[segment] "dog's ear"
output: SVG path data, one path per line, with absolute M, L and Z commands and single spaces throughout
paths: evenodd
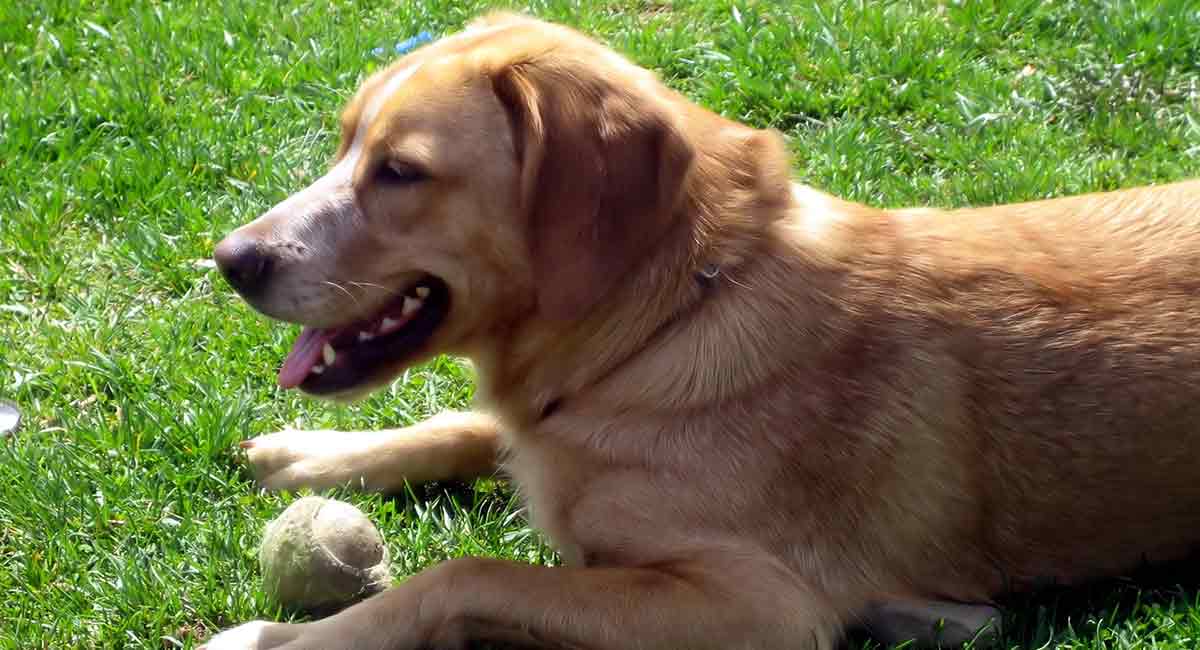
M 586 64 L 555 61 L 512 64 L 492 74 L 494 90 L 509 114 L 521 170 L 520 193 L 523 211 L 529 215 L 531 252 L 538 283 L 538 306 L 544 315 L 561 319 L 581 316 L 617 287 L 671 227 L 682 200 L 695 153 L 663 103 L 646 91 L 628 88 L 601 77 Z

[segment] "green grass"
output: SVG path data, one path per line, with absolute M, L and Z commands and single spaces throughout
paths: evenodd
M 199 265 L 220 237 L 319 173 L 336 144 L 336 111 L 362 77 L 383 63 L 369 53 L 421 30 L 451 31 L 484 6 L 482 2 L 291 0 L 136 2 L 129 0 L 45 0 L 0 3 L 0 393 L 22 405 L 28 422 L 16 438 L 0 446 L 0 648 L 192 647 L 211 630 L 248 619 L 279 616 L 262 599 L 254 551 L 262 526 L 296 495 L 257 495 L 234 450 L 240 439 L 286 426 L 368 428 L 402 425 L 469 400 L 470 380 L 456 362 L 444 359 L 412 371 L 390 389 L 352 408 L 336 408 L 278 391 L 272 377 L 293 332 L 254 315 L 211 270 Z M 889 2 L 670 0 L 536 2 L 526 9 L 597 33 L 698 101 L 733 118 L 786 131 L 800 179 L 838 194 L 879 205 L 993 203 L 1176 179 L 1200 172 L 1200 0 Z M 1196 649 L 1200 644 L 1200 581 L 1181 573 L 1122 583 L 1015 602 L 1008 647 Z M 478 553 L 552 562 L 554 556 L 524 524 L 506 487 L 484 484 L 427 488 L 405 500 L 346 494 L 381 524 L 402 576 L 448 557 Z

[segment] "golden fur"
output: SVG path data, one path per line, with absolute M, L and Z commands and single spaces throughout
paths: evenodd
M 566 28 L 501 13 L 405 58 L 366 82 L 345 111 L 341 158 L 360 154 L 348 186 L 363 217 L 324 227 L 288 230 L 298 204 L 284 204 L 241 231 L 258 237 L 297 238 L 287 250 L 328 251 L 296 258 L 260 310 L 308 325 L 337 324 L 377 310 L 385 295 L 345 296 L 314 281 L 351 277 L 392 288 L 419 271 L 446 279 L 455 307 L 422 354 L 459 353 L 475 363 L 482 414 L 450 415 L 394 433 L 282 432 L 247 442 L 249 461 L 269 488 L 360 483 L 370 489 L 486 472 L 504 447 L 506 469 L 528 500 L 534 522 L 559 548 L 567 566 L 551 569 L 478 558 L 449 561 L 328 619 L 302 625 L 248 624 L 215 637 L 209 648 L 453 648 L 467 640 L 504 640 L 572 648 L 828 648 L 870 603 L 897 601 L 984 602 L 1044 578 L 1075 582 L 1177 557 L 1200 540 L 1200 181 L 975 210 L 877 210 L 792 184 L 781 137 L 731 122 L 698 107 L 601 45 Z M 418 188 L 380 188 L 372 180 L 372 166 L 400 155 L 433 169 L 431 182 Z M 364 381 L 373 387 L 393 378 L 410 359 Z M 403 92 L 389 93 L 403 69 Z

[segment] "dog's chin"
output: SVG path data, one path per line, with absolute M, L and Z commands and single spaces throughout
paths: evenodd
M 448 286 L 435 276 L 425 276 L 395 300 L 385 305 L 371 317 L 334 328 L 306 329 L 280 373 L 280 384 L 286 388 L 294 387 L 311 396 L 331 401 L 348 402 L 360 399 L 389 383 L 405 369 L 433 356 L 434 343 L 449 313 L 451 298 Z M 300 346 L 319 348 L 320 352 L 305 352 Z

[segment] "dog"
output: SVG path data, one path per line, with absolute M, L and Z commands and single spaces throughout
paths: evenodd
M 565 566 L 545 567 L 481 558 L 449 560 L 328 618 L 302 624 L 248 623 L 215 635 L 209 650 L 458 648 L 479 641 L 531 646 L 629 650 L 832 648 L 847 628 L 882 610 L 942 616 L 1048 580 L 1076 583 L 1183 556 L 1200 538 L 1200 181 L 976 209 L 875 209 L 795 183 L 782 136 L 727 120 L 685 99 L 615 51 L 570 28 L 500 12 L 412 53 L 366 80 L 342 113 L 340 149 L 328 174 L 219 242 L 213 257 L 232 286 L 263 315 L 305 326 L 277 376 L 281 386 L 329 399 L 352 399 L 390 382 L 404 369 L 443 353 L 469 358 L 477 375 L 479 408 L 389 432 L 279 432 L 245 442 L 249 463 L 267 488 L 351 486 L 390 492 L 409 482 L 472 477 L 504 469 L 527 501 L 532 521 L 556 545 Z

